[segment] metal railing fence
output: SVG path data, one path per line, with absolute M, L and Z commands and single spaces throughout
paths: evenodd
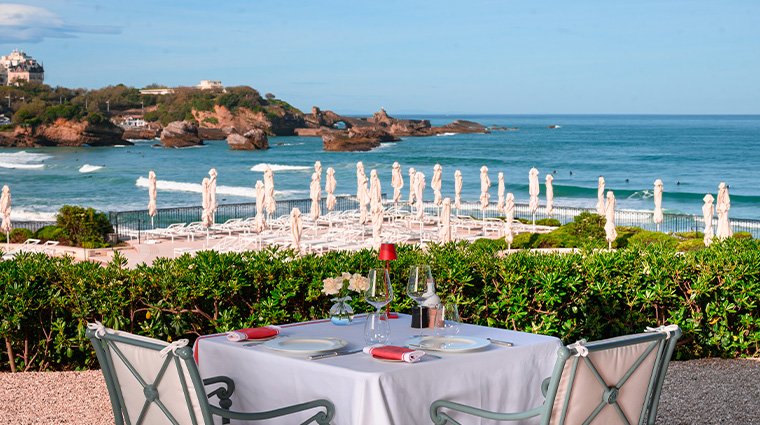
M 119 238 L 124 239 L 154 228 L 164 228 L 173 223 L 187 223 L 201 221 L 202 206 L 167 208 L 159 209 L 152 222 L 147 210 L 110 212 L 109 217 Z M 640 227 L 646 230 L 659 231 L 668 233 L 704 231 L 704 220 L 702 216 L 685 214 L 664 214 L 664 220 L 658 227 L 653 220 L 653 212 L 633 210 L 615 210 L 615 226 Z M 219 205 L 215 215 L 215 223 L 223 223 L 230 218 L 246 218 L 256 216 L 256 202 Z M 573 221 L 574 217 L 585 211 L 597 214 L 594 208 L 584 208 L 560 206 L 554 206 L 552 216 L 547 216 L 544 206 L 540 206 L 534 219 L 555 218 L 562 224 Z M 491 203 L 485 211 L 481 209 L 479 202 L 463 202 L 459 210 L 452 208 L 452 215 L 468 215 L 477 218 L 501 217 L 505 214 L 497 212 L 496 203 Z M 311 199 L 297 199 L 293 200 L 277 200 L 276 211 L 272 216 L 276 217 L 289 214 L 294 207 L 298 207 L 304 214 L 308 214 L 311 204 Z M 749 232 L 755 238 L 760 238 L 760 220 L 730 218 L 730 224 L 733 232 Z M 336 198 L 336 204 L 332 211 L 356 210 L 359 206 L 355 196 L 341 196 Z M 515 218 L 533 219 L 528 204 L 515 204 Z M 423 205 L 427 214 L 437 215 L 441 209 L 427 200 Z M 322 214 L 326 213 L 326 197 L 321 200 Z M 395 205 L 383 195 L 384 205 L 389 206 Z M 408 203 L 402 202 L 397 205 L 410 211 Z M 714 217 L 713 230 L 717 229 L 717 217 Z

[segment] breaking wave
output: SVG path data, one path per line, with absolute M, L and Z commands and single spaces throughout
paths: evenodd
M 84 164 L 78 171 L 81 173 L 87 173 L 96 171 L 101 169 L 105 167 L 103 166 L 95 166 L 87 164 Z
M 310 170 L 314 168 L 311 166 L 295 166 L 274 164 L 260 163 L 251 168 L 251 171 L 256 172 L 265 172 L 267 166 L 269 166 L 273 172 L 284 171 L 301 171 Z

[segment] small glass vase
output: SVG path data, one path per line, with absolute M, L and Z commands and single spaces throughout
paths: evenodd
M 353 308 L 346 302 L 351 300 L 350 295 L 345 297 L 331 299 L 336 303 L 331 308 L 329 312 L 329 316 L 332 323 L 339 326 L 347 325 L 351 324 L 354 316 Z

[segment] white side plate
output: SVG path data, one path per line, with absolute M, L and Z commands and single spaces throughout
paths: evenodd
M 490 341 L 480 338 L 475 337 L 459 336 L 448 337 L 442 336 L 424 336 L 422 337 L 416 336 L 410 338 L 406 341 L 406 345 L 415 348 L 426 350 L 454 352 L 469 351 L 480 349 L 490 345 Z
M 330 351 L 335 351 L 348 345 L 347 341 L 339 338 L 325 337 L 298 337 L 296 338 L 278 338 L 267 341 L 262 344 L 266 347 L 275 350 L 302 353 L 316 353 Z

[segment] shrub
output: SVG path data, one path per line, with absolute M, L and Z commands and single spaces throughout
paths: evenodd
M 206 122 L 212 124 L 218 124 L 219 122 L 219 120 L 215 117 L 211 117 L 203 119 L 203 122 Z
M 675 233 L 675 235 L 681 238 L 686 239 L 700 239 L 700 240 L 704 238 L 704 233 L 696 231 L 692 231 L 694 232 L 679 232 Z
M 104 240 L 104 235 L 113 232 L 113 228 L 106 214 L 101 212 L 97 212 L 92 208 L 86 208 L 79 206 L 74 206 L 64 205 L 56 216 L 58 225 L 62 227 L 62 235 L 72 246 L 80 246 L 88 248 L 96 248 L 108 246 Z
M 699 250 L 705 248 L 704 243 L 702 239 L 688 239 L 679 243 L 677 247 L 677 251 L 683 252 Z
M 606 236 L 604 228 L 606 221 L 604 217 L 585 211 L 574 217 L 575 229 L 575 233 L 580 241 L 604 241 Z
M 34 238 L 44 240 L 61 241 L 65 241 L 64 234 L 64 230 L 61 226 L 55 225 L 49 225 L 41 228 L 34 232 Z
M 33 238 L 33 233 L 31 230 L 23 228 L 16 228 L 11 231 L 10 236 L 10 243 L 22 243 L 28 239 Z
M 736 232 L 731 236 L 735 239 L 753 239 L 752 234 L 748 232 Z
M 678 246 L 679 240 L 672 236 L 659 232 L 648 231 L 644 231 L 633 235 L 630 237 L 629 242 L 632 243 L 642 243 L 648 245 L 659 243 L 663 243 L 666 247 L 674 249 Z
M 561 222 L 559 220 L 552 218 L 543 218 L 545 219 L 540 219 L 536 221 L 536 225 L 553 226 L 557 227 L 561 226 Z

